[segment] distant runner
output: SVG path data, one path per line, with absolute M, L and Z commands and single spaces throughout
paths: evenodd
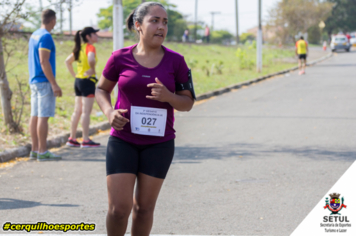
M 108 197 L 109 207 L 106 222 L 108 236 L 117 236 L 125 234 L 129 217 L 132 210 L 132 224 L 131 235 L 142 236 L 149 236 L 152 227 L 155 206 L 161 188 L 172 161 L 175 149 L 174 110 L 183 111 L 190 111 L 194 103 L 194 93 L 190 71 L 183 56 L 163 46 L 168 30 L 168 19 L 167 12 L 162 4 L 154 2 L 145 2 L 138 6 L 127 18 L 127 29 L 139 33 L 139 43 L 113 52 L 108 60 L 96 90 L 96 99 L 103 112 L 107 117 L 112 129 L 107 146 L 106 159 L 106 166 Z M 110 94 L 117 83 L 119 90 L 115 109 L 111 104 Z
M 302 35 L 300 38 L 301 39 L 296 42 L 296 55 L 298 56 L 299 60 L 299 75 L 305 74 L 306 61 L 308 50 L 308 44 L 304 39 Z

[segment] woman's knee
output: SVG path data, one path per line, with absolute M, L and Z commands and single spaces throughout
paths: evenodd
M 73 116 L 80 116 L 82 113 L 82 109 L 80 108 L 75 108 L 73 112 Z
M 111 217 L 116 219 L 117 220 L 123 220 L 128 218 L 131 212 L 131 208 L 126 206 L 120 206 L 110 205 L 108 211 L 108 215 Z
M 153 204 L 139 204 L 135 203 L 133 207 L 134 212 L 140 217 L 148 217 L 152 216 L 155 208 L 155 205 Z

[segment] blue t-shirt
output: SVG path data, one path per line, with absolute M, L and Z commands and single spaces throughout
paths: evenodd
M 56 51 L 54 42 L 52 37 L 50 33 L 45 29 L 37 29 L 31 36 L 29 42 L 28 60 L 29 72 L 29 83 L 31 84 L 43 82 L 49 82 L 45 75 L 43 71 L 40 63 L 39 50 L 45 50 L 50 52 L 50 56 L 49 60 L 52 68 L 53 75 L 56 76 L 56 70 L 55 51 Z

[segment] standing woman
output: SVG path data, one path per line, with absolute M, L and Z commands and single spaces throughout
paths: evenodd
M 109 208 L 106 221 L 108 236 L 117 236 L 125 234 L 130 213 L 133 209 L 131 236 L 148 236 L 152 227 L 155 204 L 174 155 L 174 144 L 175 132 L 173 128 L 174 118 L 174 109 L 181 111 L 190 111 L 194 103 L 194 91 L 184 90 L 192 87 L 192 83 L 190 73 L 183 56 L 167 48 L 162 45 L 167 33 L 168 16 L 164 6 L 155 2 L 145 2 L 138 6 L 130 15 L 126 21 L 128 29 L 137 31 L 139 38 L 139 43 L 113 52 L 106 65 L 96 90 L 96 99 L 101 109 L 107 117 L 112 128 L 107 147 L 106 162 L 108 197 Z M 110 94 L 117 83 L 119 91 L 115 109 L 111 104 Z M 134 186 L 137 179 L 136 191 Z
M 95 70 L 95 66 L 97 61 L 96 50 L 93 44 L 99 41 L 96 32 L 100 31 L 94 29 L 91 27 L 86 27 L 82 30 L 77 32 L 75 36 L 75 46 L 73 50 L 73 53 L 68 56 L 65 62 L 68 70 L 75 79 L 74 87 L 76 96 L 75 99 L 75 106 L 71 121 L 71 133 L 66 145 L 74 147 L 95 147 L 100 146 L 100 143 L 96 143 L 89 139 L 89 133 L 90 115 L 93 106 L 95 95 L 95 85 L 97 81 Z M 76 139 L 76 133 L 80 117 L 82 117 L 83 141 L 81 145 Z M 73 69 L 73 62 L 77 60 L 77 73 L 76 75 Z M 84 43 L 81 45 L 81 37 Z

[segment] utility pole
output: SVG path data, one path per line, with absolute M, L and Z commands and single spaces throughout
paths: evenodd
M 123 26 L 123 11 L 122 0 L 113 0 L 113 51 L 123 48 L 124 43 Z M 118 86 L 116 85 L 114 89 L 114 92 L 116 98 L 118 94 Z
M 60 0 L 59 3 L 60 18 L 60 33 L 63 34 L 63 10 L 62 3 L 63 5 L 63 0 Z
M 235 0 L 235 9 L 236 25 L 236 43 L 237 47 L 239 43 L 239 26 L 238 19 L 239 21 L 238 16 L 238 0 Z
M 258 24 L 257 41 L 257 55 L 256 68 L 258 73 L 260 73 L 262 70 L 262 21 L 261 16 L 262 18 L 261 5 L 261 0 L 258 0 L 259 4 L 258 17 Z
M 39 0 L 40 8 L 41 13 L 43 11 L 43 7 L 42 0 Z
M 72 0 L 68 0 L 69 8 L 68 6 L 69 16 L 69 35 L 72 35 Z
M 211 27 L 211 31 L 213 31 L 214 27 L 214 15 L 216 14 L 220 14 L 220 12 L 211 12 L 212 16 L 212 22 Z
M 198 18 L 197 20 L 198 5 L 198 0 L 195 0 L 195 25 L 194 38 L 196 43 L 197 37 L 197 26 Z

